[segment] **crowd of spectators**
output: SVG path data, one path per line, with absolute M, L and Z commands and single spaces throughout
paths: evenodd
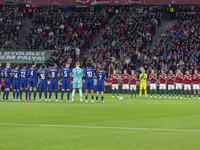
M 20 30 L 22 26 L 22 14 L 17 12 L 18 13 L 1 12 L 3 13 L 0 13 L 0 48 L 3 49 L 13 49 L 15 50 L 18 44 L 18 38 L 20 34 Z M 3 10 L 4 10 L 3 8 L 2 12 Z

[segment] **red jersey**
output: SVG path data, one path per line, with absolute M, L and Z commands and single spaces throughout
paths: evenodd
M 192 79 L 192 76 L 189 74 L 184 76 L 185 80 L 185 84 L 190 84 L 190 80 L 187 79 Z
M 169 74 L 167 80 L 168 78 L 168 85 L 174 85 L 174 83 L 173 79 L 175 79 L 176 78 L 174 74 Z
M 137 80 L 137 76 L 135 75 L 130 75 L 129 77 L 130 81 L 130 85 L 136 85 L 136 82 L 135 77 Z M 134 79 L 133 80 L 133 78 L 134 78 Z
M 199 82 L 200 77 L 199 74 L 194 74 L 192 80 L 193 80 L 193 84 L 198 84 Z
M 129 80 L 128 79 L 129 79 L 129 75 L 127 74 L 123 74 L 122 77 L 123 80 L 124 78 L 123 83 L 124 84 L 129 84 Z M 127 79 L 125 79 L 126 77 Z
M 112 74 L 111 76 L 112 84 L 118 84 L 118 80 L 119 76 L 116 74 Z M 113 79 L 113 80 L 112 81 L 112 79 Z
M 183 75 L 182 73 L 177 73 L 176 76 L 176 83 L 182 83 L 182 79 L 180 79 L 184 76 Z
M 167 75 L 165 74 L 161 74 L 159 77 L 160 81 L 160 84 L 165 84 L 166 78 L 167 80 Z
M 149 75 L 151 76 L 148 78 L 152 78 L 151 81 L 150 79 L 150 84 L 155 84 L 156 82 L 156 80 L 154 79 L 153 78 L 158 78 L 156 77 L 158 76 L 154 73 Z

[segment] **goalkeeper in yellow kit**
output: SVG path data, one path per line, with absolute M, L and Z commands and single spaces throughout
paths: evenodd
M 140 89 L 139 98 L 141 98 L 142 91 L 144 88 L 145 94 L 146 99 L 147 97 L 147 84 L 146 86 L 147 74 L 145 73 L 145 69 L 143 69 L 141 74 L 140 75 L 139 79 L 140 81 Z

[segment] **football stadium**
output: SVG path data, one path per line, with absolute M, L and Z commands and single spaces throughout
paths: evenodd
M 0 126 L 0 150 L 47 150 L 56 150 L 60 149 L 67 150 L 174 150 L 199 150 L 200 144 L 200 86 L 200 0 L 194 0 L 64 0 L 0 0 Z

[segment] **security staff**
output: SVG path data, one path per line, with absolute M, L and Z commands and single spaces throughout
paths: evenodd
M 171 5 L 170 8 L 171 19 L 174 20 L 174 9 Z
M 32 19 L 32 10 L 29 6 L 28 11 L 29 19 Z

